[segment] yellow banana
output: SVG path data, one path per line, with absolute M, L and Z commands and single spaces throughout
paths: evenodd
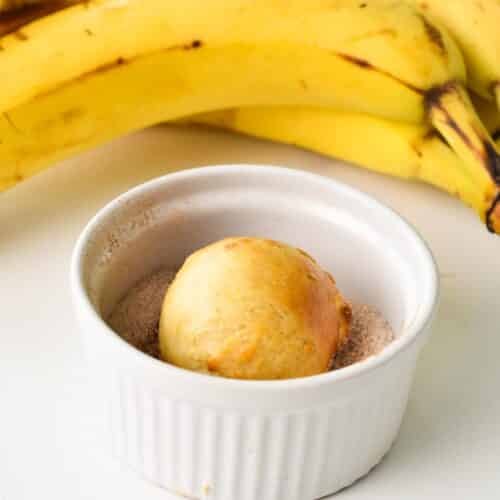
M 7 187 L 55 161 L 117 136 L 158 122 L 205 111 L 240 106 L 275 105 L 319 106 L 366 113 L 416 124 L 434 125 L 463 159 L 467 174 L 481 187 L 489 207 L 482 215 L 492 230 L 496 222 L 491 218 L 497 201 L 498 156 L 495 145 L 481 123 L 462 86 L 465 81 L 465 70 L 461 54 L 451 37 L 409 6 L 397 2 L 382 6 L 380 0 L 270 0 L 186 0 L 182 3 L 169 0 L 95 0 L 69 7 L 28 24 L 0 39 L 0 111 L 3 117 L 0 127 L 0 186 Z
M 220 48 L 179 49 L 155 53 L 83 77 L 71 83 L 0 115 L 0 187 L 8 187 L 57 161 L 125 133 L 157 123 L 201 112 L 231 107 L 281 104 L 335 106 L 339 90 L 339 74 L 345 75 L 344 66 L 349 64 L 331 57 L 328 52 L 318 52 L 308 47 L 295 47 L 268 45 L 257 50 L 252 46 L 237 45 Z M 314 90 L 302 88 L 304 80 Z
M 452 80 L 465 81 L 465 68 L 459 50 L 447 34 L 436 29 L 412 9 L 403 5 L 378 6 L 376 1 L 368 0 L 362 4 L 353 0 L 232 0 L 185 0 L 181 2 L 170 0 L 95 0 L 73 6 L 37 20 L 0 39 L 0 79 L 2 86 L 0 93 L 0 112 L 9 110 L 80 77 L 112 66 L 118 61 L 128 62 L 149 54 L 183 48 L 220 48 L 239 45 L 260 49 L 271 45 L 282 45 L 292 50 L 309 48 L 325 62 L 325 54 L 338 69 L 337 106 L 356 109 L 397 119 L 419 122 L 424 119 L 423 103 L 427 89 L 443 85 Z M 323 81 L 322 68 L 318 64 L 316 82 L 303 81 L 303 91 L 314 93 Z M 281 65 L 279 71 L 287 71 L 286 65 Z
M 480 95 L 490 98 L 500 94 L 500 31 L 498 27 L 500 23 L 500 2 L 496 0 L 455 0 L 451 1 L 433 0 L 402 0 L 434 20 L 439 22 L 449 30 L 459 45 L 469 70 L 469 85 Z M 84 27 L 83 32 L 87 33 L 90 28 L 83 26 L 90 21 L 98 25 L 101 21 L 95 18 L 95 13 L 91 12 L 86 16 L 80 16 L 78 9 L 101 10 L 127 10 L 131 12 L 129 1 L 124 2 L 119 0 L 90 2 L 79 0 L 0 0 L 0 12 L 23 6 L 23 12 L 9 16 L 4 23 L 0 18 L 0 36 L 6 31 L 12 31 L 24 23 L 33 19 L 75 4 L 83 4 L 75 11 L 66 13 L 60 22 L 66 24 L 70 23 L 75 29 L 73 39 L 79 37 L 85 47 L 90 45 L 81 37 L 82 31 L 76 28 Z M 346 7 L 353 8 L 353 2 L 349 0 L 336 0 L 329 2 L 319 0 L 310 2 L 309 10 L 320 9 L 324 11 Z M 268 13 L 280 9 L 280 15 L 291 15 L 295 7 L 303 11 L 306 6 L 300 2 L 288 2 L 288 6 L 271 1 L 268 6 Z M 221 6 L 227 11 L 229 25 L 236 10 L 253 7 L 248 3 L 238 0 L 232 5 Z M 390 6 L 395 4 L 394 0 L 373 0 L 357 4 L 362 8 L 379 5 Z M 47 59 L 56 54 L 61 47 L 57 43 L 48 51 L 46 46 L 43 53 Z M 139 4 L 131 7 L 139 14 L 133 21 L 144 22 L 144 12 Z M 204 14 L 199 11 L 192 16 L 192 28 L 195 29 L 197 20 Z M 21 41 L 29 34 L 24 32 L 17 32 L 13 35 Z M 170 28 L 170 23 L 178 22 L 178 17 L 167 18 L 167 22 L 164 27 Z M 194 5 L 192 2 L 185 2 L 186 16 Z M 207 6 L 216 11 L 222 7 L 206 1 Z M 164 16 L 169 9 L 171 15 L 174 11 L 165 1 Z M 110 53 L 114 49 L 101 47 L 101 51 Z M 142 42 L 140 38 L 135 48 L 141 53 L 140 46 Z M 49 81 L 51 77 L 48 73 L 41 78 Z M 371 33 L 382 37 L 385 31 Z M 250 21 L 252 16 L 248 16 L 248 26 L 252 26 Z M 69 39 L 68 48 L 71 49 L 72 43 Z M 155 26 L 161 25 L 161 18 Z M 18 17 L 21 22 L 13 22 Z M 151 40 L 156 35 L 151 32 Z M 340 27 L 349 29 L 349 25 Z M 52 35 L 59 36 L 53 30 Z M 384 35 L 391 35 L 388 30 Z M 257 3 L 256 8 L 263 7 Z M 147 46 L 142 47 L 147 51 Z M 92 56 L 90 62 L 92 66 Z
M 463 202 L 472 207 L 483 219 L 491 206 L 484 202 L 488 186 L 473 176 L 460 159 L 433 130 L 427 127 L 395 122 L 363 114 L 315 108 L 293 107 L 278 107 L 274 108 L 257 107 L 226 110 L 192 116 L 189 121 L 220 127 L 258 137 L 291 144 L 357 164 L 378 172 L 411 180 L 423 181 L 460 198 Z M 491 219 L 495 229 L 499 230 L 500 213 L 497 208 Z

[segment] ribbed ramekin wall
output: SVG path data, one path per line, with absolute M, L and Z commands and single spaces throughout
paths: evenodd
M 235 412 L 198 406 L 189 401 L 175 401 L 144 386 L 138 380 L 115 371 L 110 389 L 109 422 L 114 454 L 147 479 L 174 492 L 191 497 L 218 500 L 311 500 L 341 489 L 368 472 L 389 449 L 398 431 L 405 408 L 414 362 L 401 366 L 397 376 L 386 379 L 369 390 L 353 394 L 350 399 L 295 413 L 264 415 L 260 412 Z

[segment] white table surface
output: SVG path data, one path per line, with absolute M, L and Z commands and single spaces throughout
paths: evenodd
M 400 437 L 389 455 L 369 476 L 335 496 L 340 500 L 376 500 L 451 499 L 498 500 L 500 491 L 500 238 L 488 234 L 475 215 L 455 200 L 427 186 L 387 178 L 290 147 L 278 145 L 200 128 L 161 127 L 135 134 L 51 169 L 0 196 L 0 500 L 40 499 L 61 500 L 119 499 L 174 500 L 173 496 L 130 475 L 100 452 L 93 430 L 77 328 L 71 307 L 68 282 L 68 267 L 73 244 L 86 222 L 102 205 L 130 187 L 174 169 L 217 163 L 271 163 L 303 168 L 335 178 L 362 189 L 396 209 L 418 228 L 435 253 L 442 277 L 442 299 L 434 334 L 420 358 L 415 382 Z

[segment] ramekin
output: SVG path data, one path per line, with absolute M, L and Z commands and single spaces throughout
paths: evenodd
M 434 260 L 424 241 L 395 212 L 362 193 L 333 180 L 303 172 L 275 166 L 233 165 L 192 169 L 152 180 L 122 195 L 103 208 L 87 225 L 76 244 L 70 271 L 74 306 L 82 331 L 95 397 L 113 454 L 147 480 L 183 496 L 221 500 L 310 500 L 334 493 L 369 472 L 389 450 L 399 431 L 419 353 L 429 332 L 438 294 L 438 280 Z M 229 235 L 261 236 L 281 240 L 306 250 L 333 274 L 346 297 L 378 307 L 392 324 L 398 338 L 378 355 L 340 370 L 310 377 L 277 381 L 243 381 L 209 376 L 186 371 L 150 357 L 130 346 L 111 330 L 103 320 L 126 290 L 139 279 L 162 266 L 178 267 L 190 252 L 208 243 Z

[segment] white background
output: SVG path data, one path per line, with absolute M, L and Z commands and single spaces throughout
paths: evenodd
M 115 499 L 174 500 L 173 496 L 130 475 L 101 453 L 92 426 L 77 328 L 71 307 L 68 282 L 69 259 L 75 239 L 89 218 L 108 201 L 128 188 L 171 170 L 207 164 L 239 162 L 282 164 L 334 177 L 367 192 L 396 209 L 418 228 L 435 253 L 441 272 L 442 298 L 434 333 L 420 359 L 415 382 L 400 436 L 391 453 L 369 476 L 334 497 L 339 500 L 500 499 L 500 238 L 488 234 L 475 215 L 455 200 L 427 186 L 387 178 L 293 148 L 202 129 L 160 127 L 130 136 L 54 168 L 0 195 L 0 500 L 40 499 L 63 500 Z

